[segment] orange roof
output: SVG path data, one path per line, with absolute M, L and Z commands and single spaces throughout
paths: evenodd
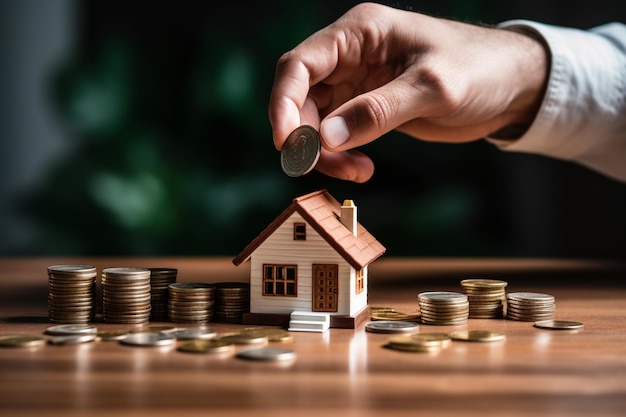
M 289 206 L 250 243 L 238 256 L 233 259 L 233 263 L 237 266 L 248 260 L 252 253 L 284 222 L 295 212 L 297 212 L 340 254 L 352 267 L 358 269 L 365 267 L 383 254 L 386 249 L 358 222 L 357 227 L 357 237 L 341 223 L 340 217 L 341 213 L 341 204 L 325 190 L 320 190 L 315 192 L 295 198 Z

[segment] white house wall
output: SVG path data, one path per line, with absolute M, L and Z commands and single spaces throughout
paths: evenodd
M 338 311 L 331 314 L 344 315 L 354 315 L 367 305 L 367 275 L 365 279 L 365 290 L 360 294 L 355 294 L 355 270 L 307 223 L 306 228 L 306 240 L 293 240 L 293 223 L 306 223 L 299 213 L 295 213 L 287 220 L 252 253 L 250 264 L 250 312 L 257 313 L 290 314 L 293 310 L 312 311 L 312 264 L 338 264 Z M 263 296 L 262 276 L 264 264 L 284 264 L 297 265 L 297 297 L 271 296 Z

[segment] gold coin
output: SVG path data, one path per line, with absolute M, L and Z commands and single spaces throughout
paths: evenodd
M 4 335 L 0 337 L 0 347 L 32 347 L 41 345 L 45 343 L 45 339 L 43 337 L 32 335 Z
M 534 327 L 546 329 L 563 330 L 569 330 L 580 329 L 584 327 L 583 323 L 575 321 L 555 320 L 545 320 L 541 321 L 534 322 Z
M 256 336 L 261 337 L 267 337 L 269 342 L 290 342 L 293 340 L 293 336 L 287 331 L 282 329 L 270 328 L 252 328 L 250 329 L 244 329 L 241 334 Z
M 475 342 L 490 342 L 503 340 L 505 339 L 505 335 L 501 333 L 491 331 L 483 330 L 467 330 L 465 331 L 459 331 L 453 332 L 449 334 L 450 338 L 454 340 L 466 341 Z
M 198 339 L 200 340 L 195 340 L 185 343 L 178 347 L 178 351 L 193 353 L 219 353 L 226 352 L 234 350 L 234 344 L 226 340 L 218 339 Z

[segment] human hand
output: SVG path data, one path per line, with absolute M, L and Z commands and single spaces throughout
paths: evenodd
M 353 8 L 331 25 L 315 33 L 279 59 L 269 105 L 269 115 L 275 147 L 281 149 L 290 132 L 300 125 L 310 124 L 319 130 L 323 147 L 316 169 L 333 177 L 365 183 L 372 175 L 375 168 L 371 159 L 355 148 L 373 141 L 388 132 L 396 130 L 423 140 L 456 143 L 480 139 L 503 129 L 514 127 L 522 130 L 531 124 L 542 100 L 548 73 L 548 53 L 539 41 L 515 32 L 442 19 L 371 3 L 363 3 Z

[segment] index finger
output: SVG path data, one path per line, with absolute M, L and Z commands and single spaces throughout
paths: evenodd
M 333 31 L 325 29 L 310 37 L 294 49 L 284 54 L 277 63 L 274 83 L 270 97 L 269 108 L 269 116 L 273 131 L 274 143 L 277 149 L 281 149 L 287 137 L 294 129 L 303 124 L 313 124 L 314 119 L 319 119 L 319 114 L 315 105 L 316 115 L 311 114 L 312 107 L 305 108 L 311 87 L 332 74 L 338 64 L 338 40 Z

